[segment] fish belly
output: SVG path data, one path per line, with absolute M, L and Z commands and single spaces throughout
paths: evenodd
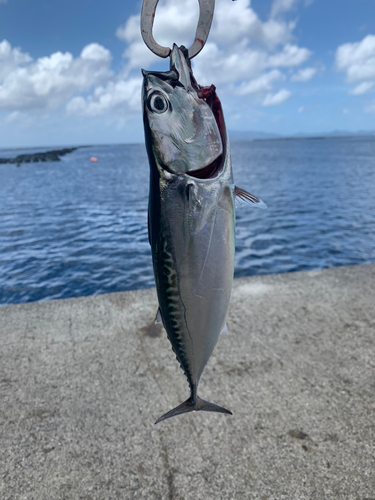
M 234 215 L 233 198 L 229 189 L 221 189 L 214 199 L 210 199 L 207 208 L 202 208 L 202 196 L 196 196 L 196 204 L 191 198 L 187 201 L 181 194 L 181 190 L 170 192 L 175 196 L 169 196 L 162 204 L 160 212 L 160 229 L 154 254 L 154 267 L 158 296 L 164 324 L 174 351 L 191 385 L 197 385 L 206 364 L 213 351 L 225 322 L 232 286 L 234 262 Z

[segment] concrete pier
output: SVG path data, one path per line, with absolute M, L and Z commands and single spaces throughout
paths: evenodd
M 73 299 L 0 307 L 0 500 L 108 500 L 113 499 L 181 500 L 240 499 L 269 500 L 371 500 L 375 499 L 375 268 L 374 264 L 318 271 L 265 276 L 236 280 L 228 318 L 229 335 L 222 335 L 202 378 L 199 392 L 202 397 L 230 409 L 234 416 L 200 412 L 177 417 L 154 426 L 157 417 L 188 398 L 188 386 L 162 328 L 153 324 L 157 303 L 154 289 Z

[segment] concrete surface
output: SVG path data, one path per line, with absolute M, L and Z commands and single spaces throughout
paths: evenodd
M 238 499 L 272 500 L 277 499 L 335 499 L 356 500 L 375 499 L 375 264 L 321 271 L 256 277 L 236 281 L 228 321 L 229 335 L 222 335 L 201 381 L 200 396 L 233 410 L 233 417 L 200 412 L 177 417 L 155 426 L 154 421 L 162 414 L 187 398 L 188 386 L 162 329 L 153 325 L 156 309 L 156 298 L 154 289 L 83 298 L 0 307 L 0 500 L 119 499 L 179 500 Z

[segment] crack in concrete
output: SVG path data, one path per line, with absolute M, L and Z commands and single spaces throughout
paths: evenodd
M 164 468 L 168 489 L 168 493 L 167 500 L 177 500 L 174 471 L 170 464 L 169 459 L 168 450 L 162 433 L 160 433 L 161 454 L 163 462 Z

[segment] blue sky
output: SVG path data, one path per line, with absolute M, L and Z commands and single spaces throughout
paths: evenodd
M 291 135 L 299 133 L 322 134 L 335 130 L 375 130 L 375 0 L 236 0 L 216 0 L 215 18 L 206 47 L 193 61 L 194 71 L 199 84 L 216 84 L 223 105 L 228 128 L 234 130 L 252 130 Z M 169 62 L 154 57 L 143 44 L 139 34 L 139 17 L 141 2 L 74 0 L 53 3 L 46 0 L 0 0 L 0 148 L 23 146 L 139 142 L 143 140 L 140 97 L 141 80 L 140 68 L 165 69 Z M 155 37 L 160 44 L 191 43 L 198 14 L 198 0 L 161 0 L 157 10 L 155 25 Z

